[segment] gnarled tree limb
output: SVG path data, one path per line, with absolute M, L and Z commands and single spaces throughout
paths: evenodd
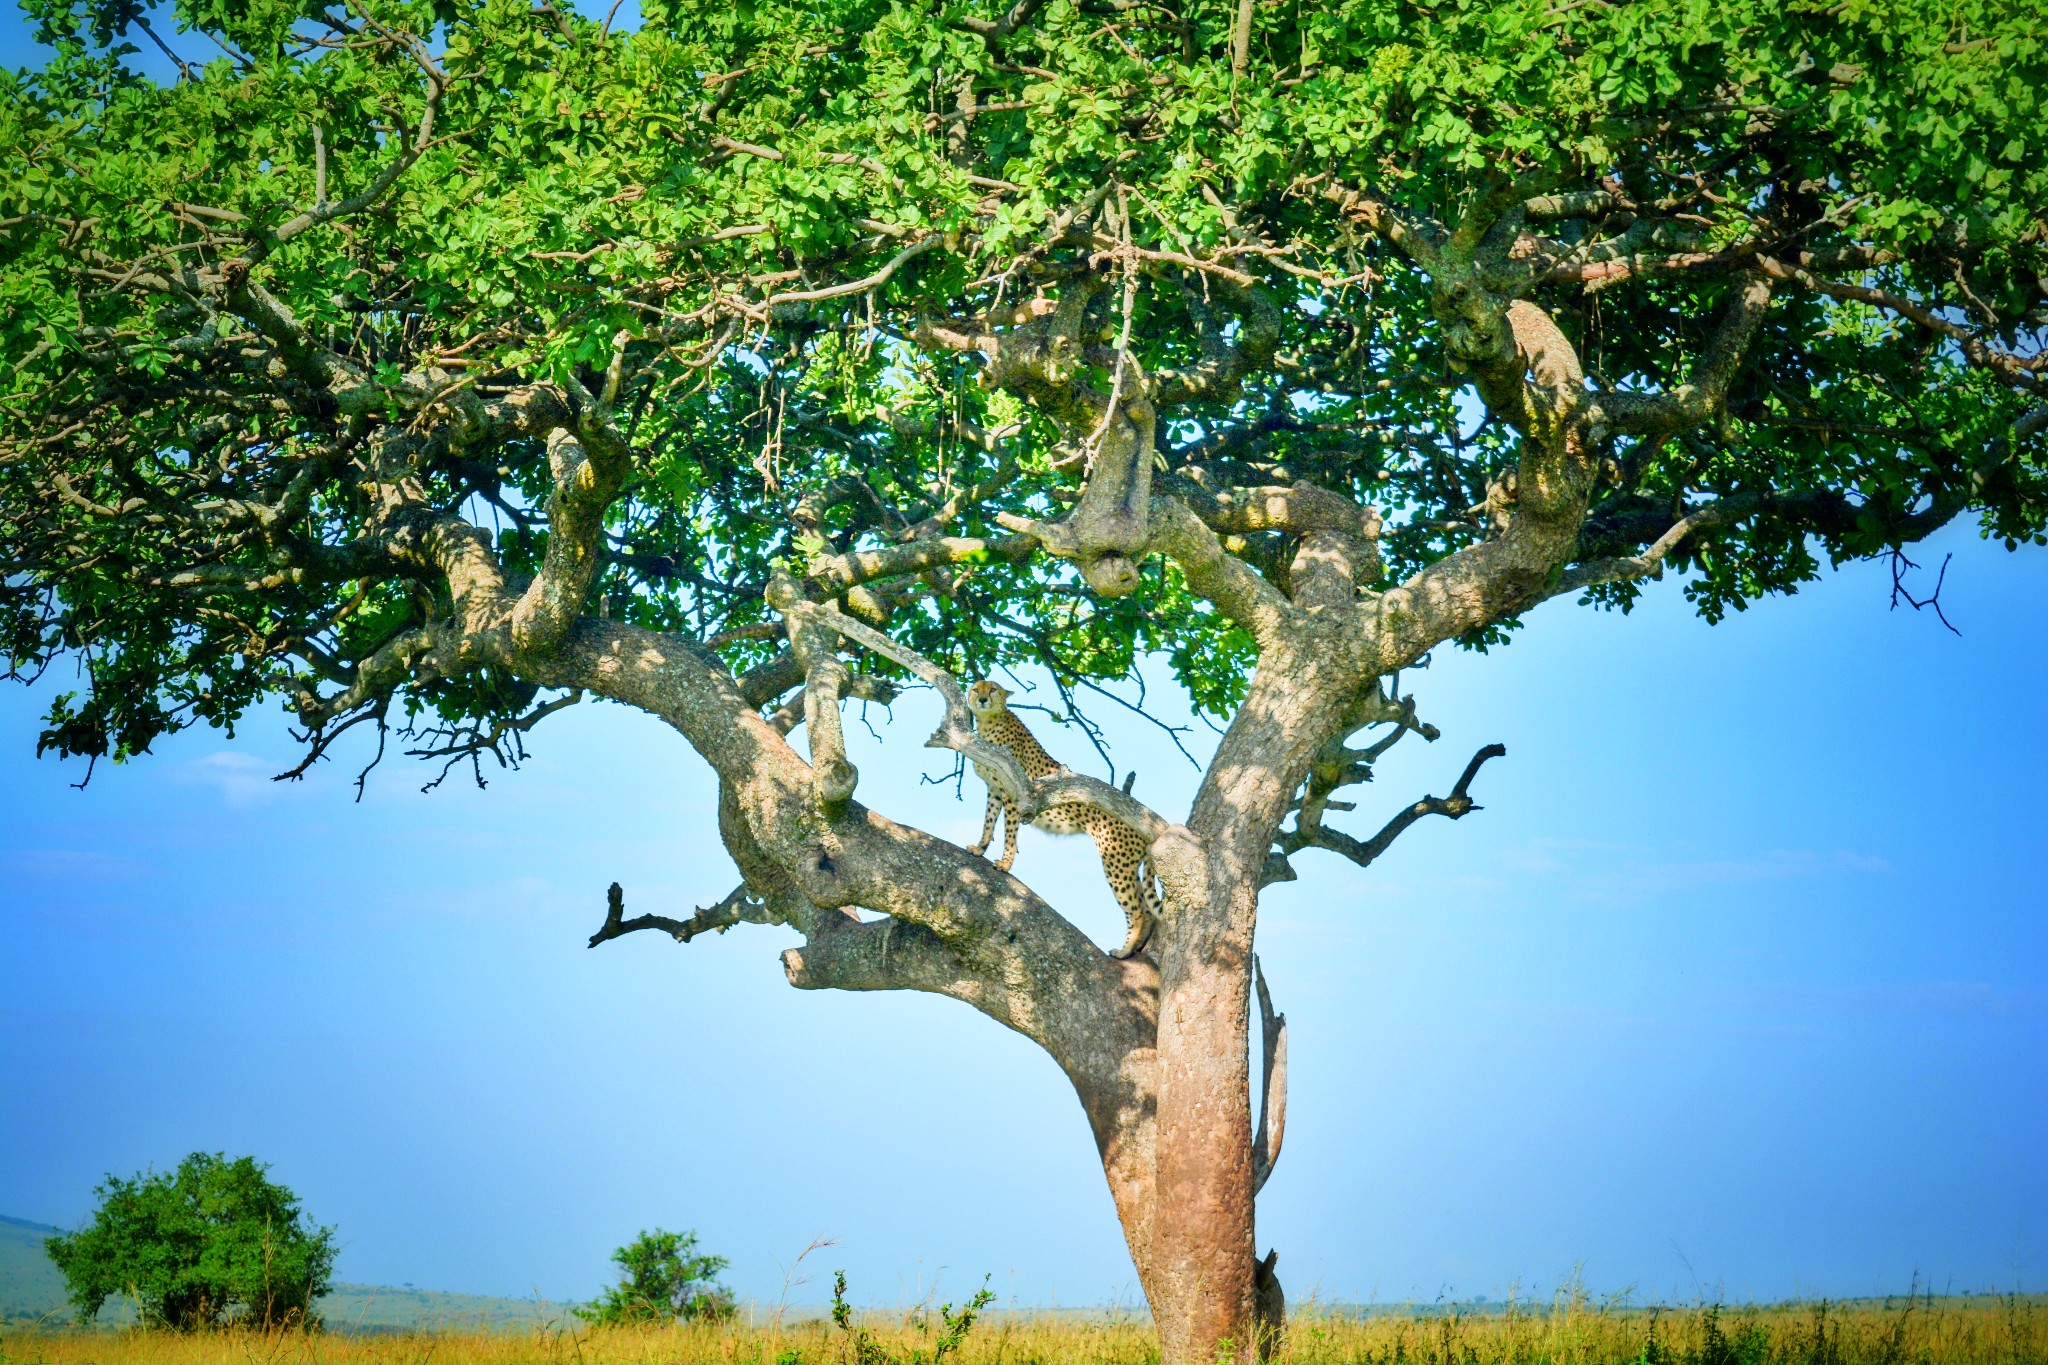
M 1617 430 L 1638 433 L 1667 432 L 1698 425 L 1722 408 L 1730 385 L 1768 310 L 1772 291 L 1771 280 L 1764 275 L 1752 273 L 1738 281 L 1713 338 L 1686 383 L 1668 393 L 1653 395 L 1611 393 L 1603 396 L 1600 403 Z
M 548 454 L 555 485 L 548 504 L 549 532 L 542 568 L 522 594 L 510 617 L 513 640 L 521 649 L 544 652 L 559 645 L 572 622 L 581 614 L 605 555 L 604 517 L 630 469 L 630 457 L 623 441 L 613 432 L 595 427 L 583 440 L 564 426 L 549 434 Z
M 1026 819 L 1052 804 L 1082 804 L 1104 810 L 1137 832 L 1149 844 L 1170 828 L 1170 823 L 1124 791 L 1093 777 L 1069 771 L 1058 772 L 1032 782 L 1008 749 L 981 738 L 974 728 L 971 711 L 956 678 L 919 653 L 829 607 L 794 601 L 783 610 L 803 616 L 907 668 L 936 689 L 946 703 L 946 713 L 926 746 L 951 749 L 992 773 L 995 783 Z

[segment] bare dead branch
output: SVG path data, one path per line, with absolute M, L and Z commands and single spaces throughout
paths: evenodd
M 1362 841 L 1318 823 L 1305 830 L 1292 831 L 1285 840 L 1291 852 L 1300 847 L 1317 847 L 1339 853 L 1362 867 L 1368 865 L 1387 850 L 1402 833 L 1419 820 L 1430 815 L 1442 815 L 1454 820 L 1479 809 L 1469 796 L 1469 785 L 1485 761 L 1506 755 L 1505 745 L 1495 743 L 1484 747 L 1474 755 L 1448 797 L 1426 797 L 1397 814 L 1371 839 Z
M 623 918 L 623 894 L 621 886 L 615 882 L 608 888 L 606 917 L 599 930 L 590 937 L 587 946 L 593 948 L 609 940 L 642 930 L 653 929 L 668 933 L 679 943 L 687 943 L 696 935 L 708 930 L 721 932 L 739 922 L 774 923 L 767 906 L 751 899 L 744 882 L 714 905 L 697 910 L 687 921 L 653 914 L 644 914 L 628 919 Z
M 1270 1177 L 1280 1151 L 1284 1135 L 1287 1088 L 1287 1037 L 1286 1016 L 1275 1012 L 1259 958 L 1253 955 L 1253 981 L 1260 1013 L 1262 1046 L 1261 1097 L 1258 1124 L 1252 1150 L 1253 1194 L 1257 1194 Z
M 1960 636 L 1961 632 L 1946 617 L 1941 601 L 1941 593 L 1945 583 L 1946 572 L 1953 555 L 1945 555 L 1933 590 L 1925 597 L 1917 596 L 1906 584 L 1904 576 L 1907 571 L 1916 570 L 1920 567 L 1901 551 L 1894 549 L 1889 557 L 1893 583 L 1890 606 L 1894 611 L 1902 601 L 1916 612 L 1931 608 L 1942 625 L 1953 634 Z

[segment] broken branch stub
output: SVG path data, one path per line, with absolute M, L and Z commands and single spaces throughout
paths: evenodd
M 814 790 L 823 809 L 829 812 L 845 805 L 852 797 L 858 781 L 858 770 L 846 757 L 840 710 L 842 694 L 849 680 L 849 670 L 836 651 L 836 637 L 809 615 L 789 612 L 785 605 L 785 622 L 793 653 L 805 669 L 802 709 L 809 743 Z
M 1154 410 L 1148 399 L 1129 393 L 1109 409 L 1092 445 L 1093 457 L 1079 501 L 1066 519 L 1049 523 L 1010 513 L 998 514 L 997 521 L 1007 529 L 1031 535 L 1052 554 L 1075 563 L 1091 589 L 1104 598 L 1127 596 L 1139 587 L 1142 563 L 1151 541 L 1151 484 L 1156 455 Z

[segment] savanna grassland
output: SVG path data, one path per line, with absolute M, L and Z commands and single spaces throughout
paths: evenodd
M 1926 1298 L 1650 1310 L 1565 1295 L 1552 1304 L 1458 1311 L 1306 1312 L 1296 1315 L 1275 1360 L 1285 1365 L 2043 1365 L 2048 1362 L 2048 1302 L 2037 1296 Z M 963 1365 L 1151 1365 L 1159 1359 L 1155 1335 L 1142 1320 L 1091 1320 L 1055 1315 L 997 1314 L 983 1319 L 954 1344 L 937 1314 L 917 1312 L 867 1315 L 842 1328 L 822 1319 L 634 1328 L 550 1328 L 528 1333 L 299 1334 L 289 1333 L 14 1332 L 0 1335 L 0 1365 L 727 1365 L 932 1365 L 941 1359 Z

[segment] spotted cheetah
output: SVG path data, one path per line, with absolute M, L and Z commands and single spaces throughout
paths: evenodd
M 1083 803 L 1060 803 L 1041 810 L 1031 824 L 1057 835 L 1088 833 L 1096 844 L 1108 883 L 1128 919 L 1127 939 L 1116 957 L 1130 958 L 1145 948 L 1155 928 L 1162 904 L 1157 884 L 1149 866 L 1145 846 L 1136 832 L 1107 813 Z M 981 736 L 1009 750 L 1032 780 L 1065 770 L 1038 742 L 1022 721 L 1007 706 L 1008 690 L 985 679 L 968 688 L 967 701 Z M 1019 825 L 1016 807 L 1002 796 L 987 770 L 977 763 L 977 770 L 990 788 L 981 840 L 970 849 L 981 856 L 991 843 L 999 816 L 1005 827 L 1004 855 L 995 865 L 1006 872 L 1015 859 Z

